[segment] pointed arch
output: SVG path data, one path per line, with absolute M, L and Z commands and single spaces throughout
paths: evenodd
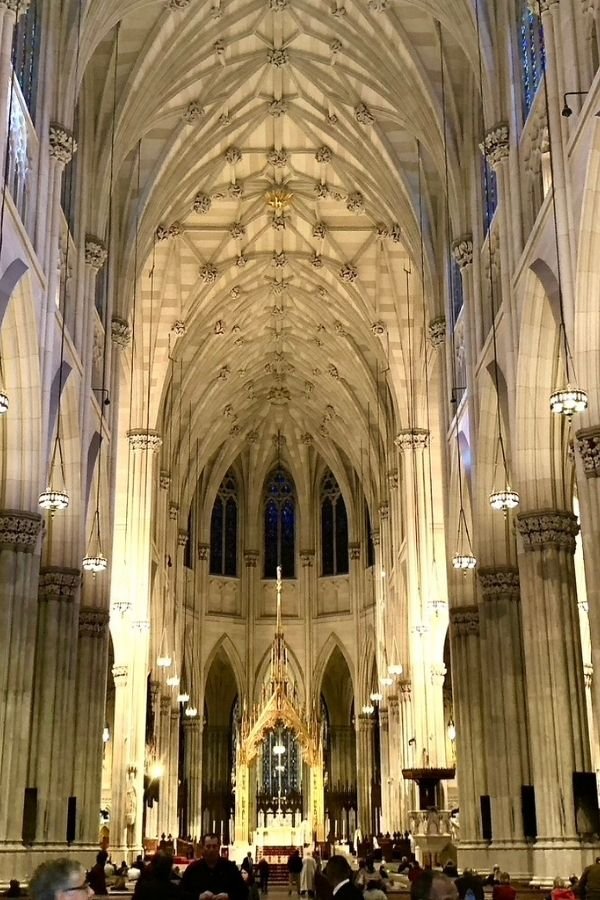
M 355 665 L 346 647 L 335 633 L 331 631 L 320 651 L 314 667 L 313 682 L 313 702 L 318 709 L 318 702 L 322 689 L 323 679 L 330 659 L 333 653 L 336 649 L 340 652 L 345 661 L 349 671 L 352 684 L 352 693 L 356 698 L 356 676 Z
M 244 666 L 237 650 L 229 634 L 223 633 L 213 645 L 204 663 L 203 670 L 203 697 L 205 692 L 207 678 L 212 665 L 221 650 L 226 657 L 233 671 L 239 696 L 243 698 L 245 694 L 244 686 L 245 682 L 244 675 Z

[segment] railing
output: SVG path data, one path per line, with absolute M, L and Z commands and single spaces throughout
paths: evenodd
M 36 194 L 36 180 L 38 168 L 39 141 L 17 79 L 13 77 L 13 94 L 9 125 L 10 135 L 8 150 L 9 154 L 8 181 L 9 190 L 23 223 L 32 241 L 34 233 L 35 210 L 32 205 Z M 9 104 L 7 99 L 7 109 Z
M 420 810 L 409 812 L 409 829 L 414 837 L 431 836 L 451 836 L 453 840 L 458 836 L 459 827 L 457 817 L 449 810 L 441 810 L 434 809 L 430 810 Z

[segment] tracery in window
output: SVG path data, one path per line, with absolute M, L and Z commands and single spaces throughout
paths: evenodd
M 521 0 L 520 36 L 520 53 L 524 118 L 528 115 L 534 100 L 536 92 L 541 80 L 544 66 L 543 29 L 539 16 L 530 9 L 527 0 Z
M 14 70 L 25 102 L 28 108 L 31 118 L 35 123 L 35 110 L 37 95 L 39 62 L 41 50 L 41 5 L 40 0 L 32 0 L 27 12 L 20 17 L 17 25 L 14 64 Z
M 345 503 L 338 484 L 331 471 L 327 471 L 323 477 L 321 484 L 320 498 L 321 510 L 321 535 L 322 575 L 329 576 L 347 574 L 349 570 L 348 537 L 348 524 Z
M 210 574 L 231 577 L 237 577 L 238 492 L 236 478 L 232 472 L 228 471 L 221 484 L 214 504 L 211 519 L 210 554 Z
M 268 579 L 276 577 L 278 564 L 282 566 L 282 578 L 295 578 L 295 491 L 292 479 L 283 469 L 279 468 L 272 472 L 267 482 L 264 499 L 264 577 Z

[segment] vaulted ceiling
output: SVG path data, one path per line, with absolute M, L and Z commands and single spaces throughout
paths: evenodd
M 428 348 L 425 328 L 442 309 L 445 224 L 444 89 L 451 203 L 461 207 L 458 157 L 463 121 L 461 110 L 474 57 L 471 8 L 465 0 L 90 0 L 84 21 L 85 91 L 94 115 L 98 231 L 106 221 L 114 103 L 114 247 L 118 251 L 119 305 L 113 312 L 135 325 L 134 419 L 145 420 L 150 397 L 149 423 L 162 430 L 177 421 L 174 454 L 197 443 L 202 465 L 217 458 L 223 471 L 246 445 L 257 445 L 280 429 L 291 446 L 315 446 L 326 459 L 343 451 L 359 471 L 359 445 L 389 444 L 392 430 L 414 422 Z

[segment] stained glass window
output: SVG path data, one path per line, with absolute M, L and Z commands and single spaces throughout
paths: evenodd
M 543 28 L 539 16 L 530 10 L 527 0 L 521 0 L 520 43 L 521 68 L 524 118 L 528 115 L 542 77 L 544 60 L 543 53 Z
M 276 578 L 277 565 L 281 565 L 283 578 L 295 578 L 295 496 L 293 483 L 289 475 L 283 469 L 277 469 L 271 475 L 267 483 L 264 511 L 264 578 Z
M 346 507 L 338 484 L 332 473 L 328 470 L 323 477 L 321 485 L 321 536 L 322 558 L 322 575 L 327 576 L 345 574 L 349 572 L 348 551 L 348 527 Z
M 483 204 L 484 226 L 484 233 L 488 232 L 491 222 L 496 210 L 498 201 L 497 178 L 496 173 L 488 158 L 484 157 L 482 163 L 482 188 Z
M 365 524 L 367 544 L 367 567 L 371 567 L 374 566 L 375 560 L 375 554 L 372 529 L 368 506 L 365 502 Z
M 273 797 L 284 797 L 292 793 L 301 792 L 301 768 L 302 756 L 298 741 L 293 731 L 286 727 L 281 727 L 266 734 L 262 746 L 262 791 Z
M 464 301 L 462 277 L 460 269 L 456 261 L 452 259 L 451 283 L 452 305 L 452 323 L 454 325 L 462 309 Z
M 237 482 L 233 473 L 229 470 L 221 484 L 213 508 L 211 519 L 210 558 L 210 573 L 230 577 L 237 577 L 237 548 L 238 514 Z
M 40 54 L 40 31 L 41 25 L 40 0 L 33 0 L 24 16 L 20 16 L 17 27 L 14 66 L 15 73 L 31 118 L 35 123 L 35 110 L 37 95 L 38 73 Z

